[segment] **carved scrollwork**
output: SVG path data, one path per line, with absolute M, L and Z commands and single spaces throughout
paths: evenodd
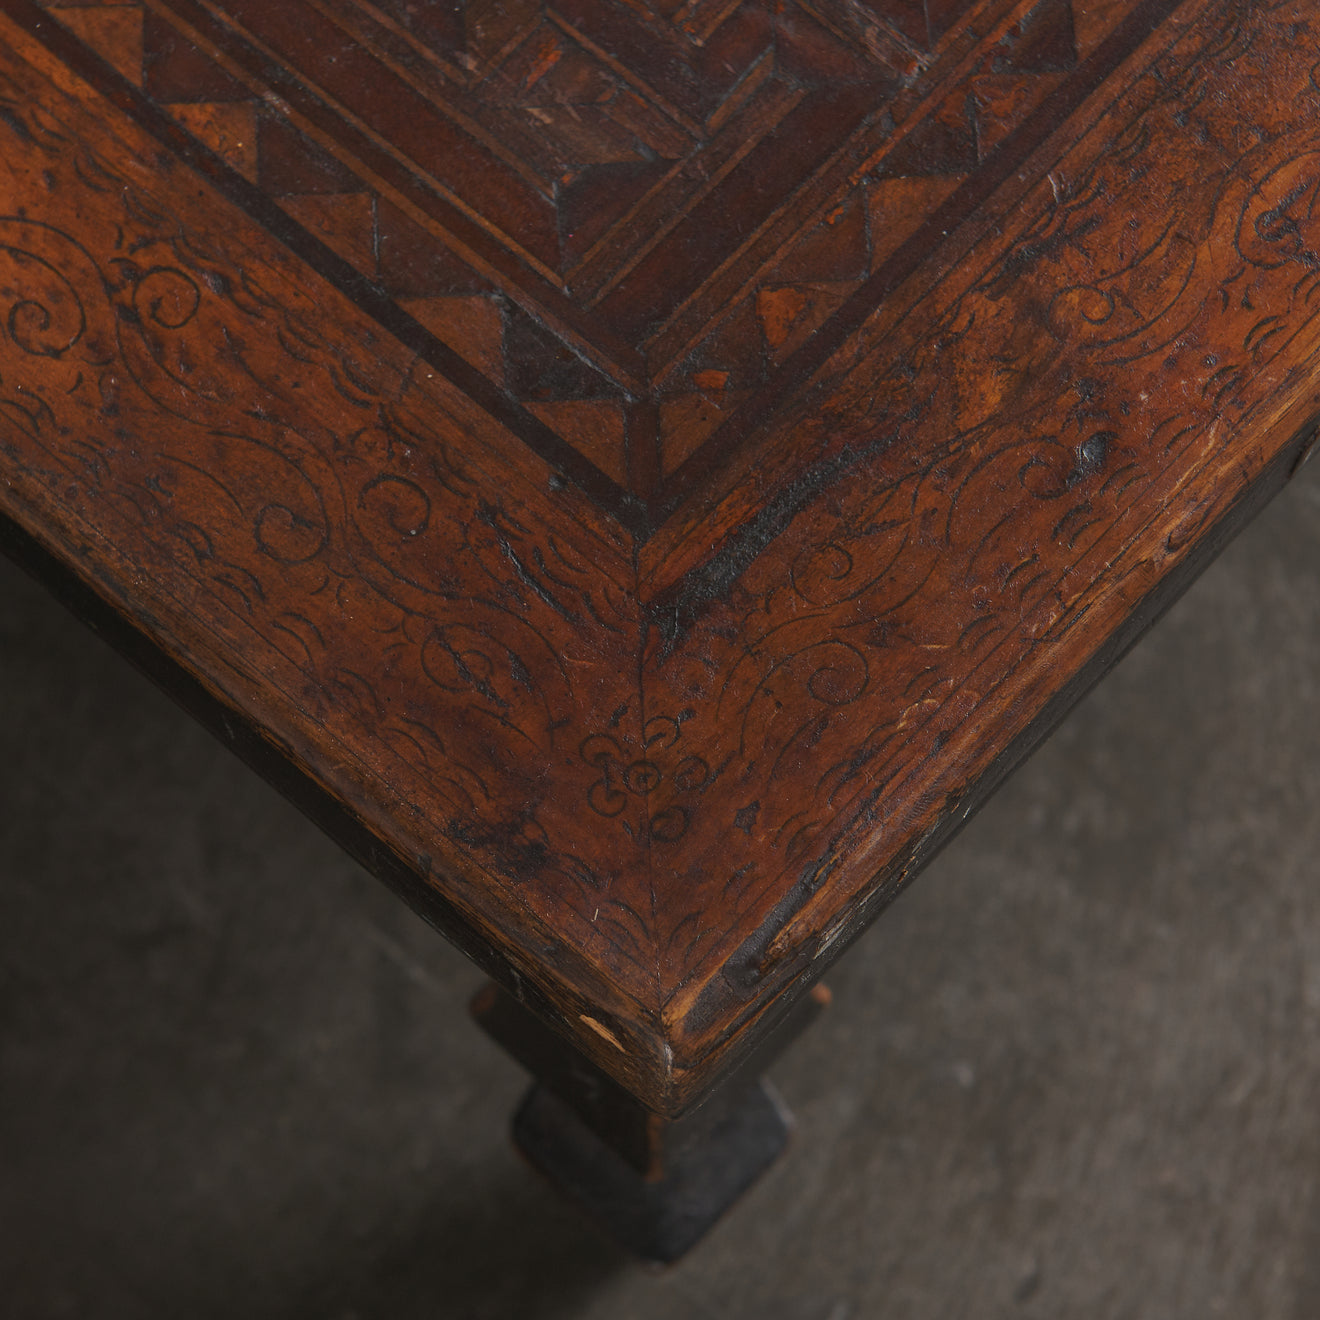
M 601 903 L 602 873 L 575 845 L 573 790 L 549 781 L 545 769 L 584 699 L 574 690 L 584 651 L 600 654 L 600 636 L 623 637 L 622 600 L 569 528 L 551 536 L 481 466 L 492 427 L 444 382 L 411 372 L 413 359 L 344 301 L 326 311 L 306 292 L 300 267 L 245 219 L 233 233 L 224 211 L 160 171 L 158 147 L 134 159 L 127 126 L 112 141 L 74 104 L 14 82 L 12 99 L 0 84 L 0 199 L 21 198 L 43 176 L 42 221 L 0 215 L 0 429 L 31 435 L 29 478 L 60 481 L 59 496 L 75 504 L 94 485 L 98 500 L 86 506 L 113 543 L 132 547 L 141 573 L 168 594 L 191 602 L 200 628 L 261 672 L 346 753 L 376 766 L 383 782 L 429 814 L 429 825 L 511 884 L 535 877 L 601 921 L 623 948 L 643 947 L 624 893 Z M 19 58 L 0 47 L 0 63 L 31 77 Z M 608 683 L 595 683 L 607 711 L 618 703 Z
M 113 360 L 116 340 L 114 323 L 96 265 L 88 252 L 76 239 L 51 224 L 12 216 L 0 218 L 0 344 L 11 345 L 13 351 L 0 355 L 0 408 L 28 432 L 39 432 L 54 419 L 53 403 L 62 394 L 87 390 Z
M 1248 177 L 1251 185 L 1241 207 L 1234 235 L 1234 247 L 1239 256 L 1256 268 L 1269 270 L 1293 263 L 1312 270 L 1320 267 L 1320 256 L 1314 248 L 1317 211 L 1320 206 L 1320 141 L 1295 141 L 1279 144 L 1275 154 L 1287 154 L 1261 171 L 1258 164 Z
M 91 278 L 95 268 L 85 250 L 75 239 L 47 224 L 12 217 L 0 219 L 0 304 L 9 341 L 22 353 L 33 357 L 61 359 L 83 342 L 96 319 L 99 341 L 83 358 L 106 360 L 108 349 L 103 301 L 96 299 L 99 281 Z
M 688 830 L 694 798 L 708 787 L 715 777 L 706 759 L 684 747 L 683 718 L 656 716 L 648 720 L 643 731 L 641 753 L 613 735 L 594 734 L 583 740 L 578 755 L 600 775 L 588 790 L 588 803 L 592 810 L 604 817 L 617 817 L 625 810 L 630 795 L 647 803 L 665 801 L 649 815 L 648 826 L 652 840 L 671 844 L 681 839 Z
M 1291 47 L 1283 6 L 1226 5 L 1193 28 L 1042 177 L 948 267 L 921 286 L 919 308 L 899 291 L 812 381 L 814 413 L 782 422 L 775 441 L 839 454 L 832 486 L 820 491 L 661 660 L 663 683 L 692 693 L 699 713 L 686 732 L 721 771 L 720 820 L 697 814 L 688 824 L 684 903 L 675 902 L 668 934 L 677 983 L 718 946 L 694 917 L 706 903 L 727 904 L 746 920 L 772 920 L 817 864 L 847 866 L 844 838 L 868 854 L 845 883 L 861 893 L 889 844 L 942 812 L 940 772 L 955 776 L 979 748 L 978 712 L 989 707 L 1009 726 L 1054 686 L 1050 665 L 1088 612 L 1147 589 L 1167 557 L 1185 553 L 1224 509 L 1206 490 L 1194 491 L 1186 475 L 1209 468 L 1260 418 L 1269 390 L 1299 400 L 1301 362 L 1313 378 L 1320 299 L 1320 154 L 1314 57 Z M 1286 111 L 1268 98 L 1286 48 L 1289 86 L 1307 89 Z M 1270 32 L 1271 79 L 1244 80 L 1260 32 Z M 1236 107 L 1231 122 L 1216 113 L 1229 97 Z

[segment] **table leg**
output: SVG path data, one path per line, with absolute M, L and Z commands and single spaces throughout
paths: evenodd
M 782 1152 L 791 1131 L 791 1115 L 775 1091 L 757 1075 L 828 1004 L 828 991 L 819 985 L 798 1004 L 752 1062 L 693 1110 L 673 1120 L 651 1112 L 502 989 L 490 983 L 475 996 L 470 1010 L 480 1026 L 536 1077 L 513 1119 L 513 1137 L 520 1151 L 559 1191 L 586 1211 L 620 1244 L 646 1259 L 669 1263 L 687 1251 Z

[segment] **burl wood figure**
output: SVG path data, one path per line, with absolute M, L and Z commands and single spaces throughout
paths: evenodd
M 671 1259 L 692 1243 L 783 1144 L 785 1116 L 756 1071 L 823 998 L 812 983 L 1303 458 L 1320 398 L 1320 18 L 1312 0 L 32 0 L 0 0 L 0 540 L 492 975 L 477 1018 L 540 1078 L 515 1127 L 529 1156 L 642 1254 Z

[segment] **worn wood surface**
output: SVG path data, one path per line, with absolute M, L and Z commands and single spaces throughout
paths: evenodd
M 1012 765 L 1290 471 L 1320 405 L 1320 23 L 1303 0 L 896 0 L 634 6 L 615 0 L 419 6 L 396 0 L 167 0 L 89 5 L 0 0 L 0 501 L 7 544 L 48 575 L 400 891 L 652 1109 L 675 1114 L 731 1069 Z

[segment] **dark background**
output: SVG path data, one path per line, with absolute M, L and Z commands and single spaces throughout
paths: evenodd
M 505 1128 L 524 1078 L 465 1018 L 480 974 L 11 566 L 0 563 L 0 1316 L 376 1320 L 872 1320 L 1117 1317 L 1315 1320 L 1320 1302 L 1320 462 L 1308 467 L 833 972 L 834 1006 L 772 1074 L 800 1121 L 791 1151 L 687 1260 L 665 1272 L 633 1264 L 560 1205 L 511 1152 Z

